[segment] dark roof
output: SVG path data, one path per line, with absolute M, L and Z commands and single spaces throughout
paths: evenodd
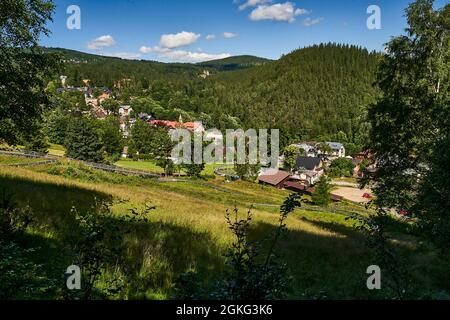
M 297 191 L 306 191 L 307 187 L 305 186 L 292 181 L 288 181 L 284 183 L 285 188 L 293 189 Z
M 298 157 L 296 163 L 296 170 L 303 169 L 309 170 L 313 170 L 317 167 L 319 167 L 321 163 L 321 159 L 317 157 Z
M 262 175 L 258 178 L 259 182 L 262 182 L 275 186 L 279 185 L 280 183 L 289 178 L 291 174 L 288 172 L 280 170 L 278 170 L 276 174 L 270 175 Z

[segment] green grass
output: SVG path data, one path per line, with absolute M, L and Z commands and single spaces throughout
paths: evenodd
M 148 171 L 154 173 L 164 173 L 164 171 L 161 167 L 157 166 L 155 162 L 147 160 L 148 161 L 136 161 L 129 159 L 122 159 L 115 163 L 115 165 L 122 168 L 139 170 Z M 216 164 L 206 164 L 201 176 L 208 177 L 214 177 L 214 169 L 218 167 L 224 165 Z M 184 172 L 182 169 L 180 172 Z
M 0 155 L 0 165 L 8 165 L 19 164 L 32 163 L 37 162 L 44 161 L 47 159 L 31 158 L 17 157 Z
M 55 144 L 50 144 L 50 146 L 49 151 L 48 149 L 50 155 L 60 156 L 64 156 L 65 154 L 65 148 L 63 146 Z
M 147 223 L 142 223 L 136 231 L 128 236 L 126 258 L 134 275 L 127 298 L 169 299 L 174 297 L 174 287 L 180 275 L 190 270 L 198 275 L 199 286 L 206 289 L 213 287 L 224 265 L 223 252 L 233 239 L 224 219 L 226 210 L 237 207 L 242 214 L 254 204 L 251 238 L 262 238 L 277 225 L 279 206 L 290 192 L 241 181 L 226 183 L 222 178 L 190 180 L 186 182 L 159 182 L 154 179 L 143 179 L 112 174 L 90 169 L 76 162 L 63 160 L 56 164 L 11 170 L 0 166 L 0 186 L 14 192 L 17 201 L 34 209 L 38 218 L 29 233 L 36 245 L 42 248 L 41 259 L 46 266 L 49 261 L 59 261 L 59 269 L 64 270 L 71 257 L 57 260 L 58 255 L 68 245 L 65 241 L 74 231 L 71 207 L 75 205 L 81 210 L 86 210 L 95 203 L 95 199 L 127 199 L 127 203 L 114 204 L 112 218 L 121 216 L 131 208 L 140 207 L 147 202 L 157 207 Z M 289 297 L 295 299 L 306 299 L 324 297 L 335 299 L 374 299 L 383 297 L 383 292 L 368 291 L 365 286 L 367 266 L 374 263 L 361 235 L 345 217 L 323 208 L 319 211 L 297 210 L 287 219 L 288 232 L 279 247 L 280 256 L 288 265 L 292 288 Z M 424 292 L 448 292 L 448 282 L 439 279 L 449 277 L 441 270 L 434 252 L 425 249 L 413 236 L 397 232 L 394 236 L 396 247 L 414 264 L 412 270 L 415 284 L 423 287 Z M 341 210 L 352 210 L 351 204 L 337 204 Z
M 131 169 L 138 170 L 147 171 L 155 173 L 162 173 L 164 172 L 163 168 L 160 167 L 155 164 L 155 162 L 151 161 L 136 161 L 129 159 L 122 159 L 115 163 L 116 166 L 127 169 Z

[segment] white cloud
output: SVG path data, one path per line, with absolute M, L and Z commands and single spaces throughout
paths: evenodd
M 168 51 L 158 53 L 158 57 L 166 59 L 172 62 L 200 62 L 221 59 L 226 58 L 232 56 L 228 53 L 218 54 L 210 54 L 202 52 L 193 52 L 181 50 L 170 50 Z
M 206 36 L 206 40 L 211 41 L 209 40 L 213 40 L 217 37 L 213 34 L 208 35 Z
M 194 43 L 200 38 L 200 34 L 196 34 L 191 32 L 188 32 L 184 31 L 176 34 L 166 34 L 162 35 L 160 41 L 159 46 L 163 48 L 167 48 L 172 49 L 176 48 L 190 45 Z
M 129 60 L 136 60 L 141 58 L 141 54 L 137 53 L 127 52 L 119 52 L 115 53 L 104 53 L 104 56 L 113 57 Z
M 272 5 L 261 5 L 252 11 L 249 18 L 253 21 L 267 20 L 271 20 L 281 22 L 288 22 L 290 23 L 295 21 L 295 17 L 308 12 L 304 9 L 295 9 L 295 5 L 290 2 L 284 3 L 279 3 Z
M 229 32 L 224 32 L 223 35 L 224 38 L 228 39 L 236 37 L 237 35 L 233 33 Z
M 295 16 L 303 15 L 307 15 L 310 14 L 310 11 L 306 10 L 307 9 L 298 8 L 297 10 L 296 8 L 294 15 L 295 13 Z
M 226 58 L 232 56 L 228 53 L 218 54 L 212 54 L 204 53 L 201 48 L 196 49 L 199 51 L 195 52 L 180 50 L 175 50 L 158 46 L 152 47 L 146 47 L 144 46 L 140 48 L 140 52 L 145 54 L 152 53 L 156 54 L 159 58 L 171 62 L 201 62 L 205 61 L 221 59 Z
M 323 21 L 324 19 L 325 18 L 321 17 L 314 19 L 308 17 L 308 18 L 303 21 L 303 24 L 308 27 L 319 23 Z
M 255 6 L 266 4 L 272 2 L 272 0 L 247 0 L 247 1 L 239 6 L 239 10 L 241 10 L 241 11 L 246 9 L 249 7 L 257 7 Z
M 110 47 L 116 44 L 116 43 L 113 37 L 109 35 L 103 35 L 91 41 L 87 44 L 87 48 L 90 50 L 98 50 L 102 48 L 109 47 Z
M 172 50 L 168 48 L 163 48 L 159 46 L 150 47 L 142 46 L 139 50 L 141 53 L 146 54 L 150 53 L 154 53 L 158 54 L 168 52 Z
M 152 52 L 153 49 L 150 47 L 142 46 L 139 50 L 141 53 L 146 54 Z

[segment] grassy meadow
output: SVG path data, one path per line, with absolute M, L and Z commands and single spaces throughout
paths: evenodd
M 156 165 L 155 161 L 148 160 L 144 160 L 136 161 L 129 159 L 121 159 L 115 163 L 116 166 L 121 168 L 138 170 L 147 171 L 154 173 L 160 173 L 158 174 L 164 173 L 164 169 Z M 216 164 L 206 164 L 202 174 L 203 177 L 208 178 L 214 177 L 215 173 L 214 174 L 214 169 L 219 166 L 224 167 L 230 167 L 230 165 Z M 182 169 L 175 173 L 185 173 Z
M 226 183 L 223 178 L 205 179 L 194 179 L 182 182 L 167 182 L 108 173 L 89 168 L 77 162 L 62 159 L 58 163 L 26 168 L 13 168 L 0 166 L 0 188 L 13 193 L 16 202 L 32 207 L 37 217 L 27 234 L 29 244 L 40 248 L 35 258 L 44 264 L 48 273 L 62 273 L 72 263 L 67 241 L 77 236 L 71 207 L 76 207 L 79 211 L 88 210 L 100 200 L 118 199 L 127 201 L 114 203 L 111 220 L 121 216 L 133 208 L 142 208 L 147 202 L 157 208 L 149 214 L 149 221 L 141 223 L 136 230 L 126 238 L 126 259 L 134 276 L 126 291 L 116 298 L 141 299 L 170 299 L 176 297 L 176 288 L 182 275 L 188 272 L 195 275 L 196 286 L 205 290 L 212 289 L 224 267 L 224 251 L 233 239 L 225 220 L 225 212 L 236 207 L 242 215 L 251 207 L 254 215 L 251 238 L 260 240 L 278 224 L 279 206 L 290 192 L 241 181 Z M 346 219 L 346 215 L 335 213 L 333 209 L 305 207 L 294 212 L 287 220 L 288 232 L 280 244 L 279 253 L 288 266 L 292 284 L 288 298 L 299 299 L 374 299 L 383 298 L 383 293 L 370 291 L 366 288 L 366 270 L 369 265 L 375 264 L 361 234 L 353 228 L 353 222 Z M 415 264 L 411 270 L 416 284 L 431 294 L 447 289 L 449 281 L 439 281 L 436 276 L 441 273 L 433 262 L 438 258 L 427 246 L 414 237 L 403 232 L 409 226 L 399 221 L 391 230 L 396 246 Z M 344 211 L 363 210 L 360 206 L 345 203 L 332 206 Z M 127 161 L 121 165 L 137 165 Z

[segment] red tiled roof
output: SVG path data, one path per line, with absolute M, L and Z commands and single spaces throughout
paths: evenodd
M 182 123 L 174 121 L 160 120 L 153 120 L 149 122 L 153 125 L 160 126 L 172 129 L 180 128 L 184 128 L 193 131 L 197 129 L 200 125 L 199 123 L 192 122 Z

